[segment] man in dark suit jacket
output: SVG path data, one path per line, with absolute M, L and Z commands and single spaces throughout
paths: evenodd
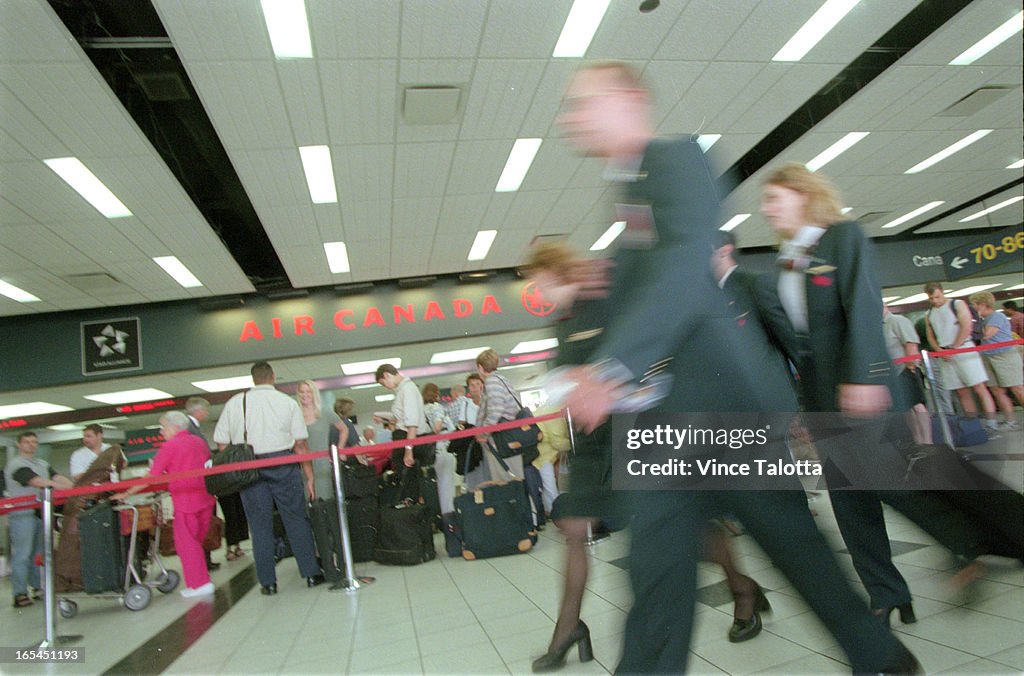
M 592 429 L 606 418 L 620 393 L 620 383 L 602 379 L 609 362 L 630 375 L 631 383 L 643 383 L 646 369 L 669 358 L 673 387 L 658 409 L 669 412 L 730 412 L 795 411 L 796 402 L 785 376 L 768 364 L 749 364 L 750 343 L 728 314 L 725 296 L 715 283 L 710 264 L 720 212 L 716 181 L 703 152 L 693 139 L 654 139 L 648 92 L 637 74 L 623 63 L 601 63 L 582 69 L 571 80 L 566 97 L 566 109 L 559 121 L 572 142 L 587 154 L 605 159 L 608 173 L 626 187 L 617 219 L 628 223 L 620 239 L 609 303 L 620 313 L 604 331 L 594 364 L 576 372 L 577 386 L 566 402 L 583 429 Z M 874 621 L 846 581 L 811 518 L 798 481 L 789 489 L 755 494 L 741 490 L 706 493 L 690 490 L 639 491 L 635 498 L 630 575 L 635 599 L 627 621 L 623 656 L 617 670 L 624 673 L 685 671 L 692 624 L 697 552 L 704 520 L 725 511 L 735 513 L 807 600 L 850 656 L 854 671 L 899 672 L 916 661 L 885 627 Z

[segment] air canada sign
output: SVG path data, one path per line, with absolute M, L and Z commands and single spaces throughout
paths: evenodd
M 260 341 L 268 339 L 279 339 L 289 336 L 311 336 L 328 331 L 351 331 L 430 322 L 447 322 L 451 320 L 502 314 L 503 309 L 494 295 L 485 295 L 482 300 L 475 302 L 467 298 L 457 297 L 445 302 L 431 300 L 421 304 L 407 303 L 379 307 L 373 304 L 364 309 L 340 308 L 330 316 L 315 317 L 309 314 L 295 314 L 289 317 L 272 317 L 268 321 L 246 320 L 241 327 L 239 342 Z

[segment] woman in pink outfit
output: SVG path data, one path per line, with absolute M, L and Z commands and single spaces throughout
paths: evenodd
M 202 476 L 170 482 L 168 486 L 174 509 L 174 544 L 182 565 L 186 587 L 180 593 L 185 597 L 194 597 L 213 593 L 214 587 L 209 577 L 202 545 L 207 533 L 215 507 L 215 499 L 207 492 Z M 182 412 L 172 411 L 165 414 L 160 420 L 162 435 L 166 440 L 153 459 L 149 477 L 203 468 L 210 457 L 210 452 L 205 442 L 201 437 L 190 432 L 188 418 Z M 111 497 L 121 499 L 144 488 L 140 486 Z

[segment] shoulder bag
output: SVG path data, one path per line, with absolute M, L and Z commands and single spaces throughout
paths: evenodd
M 513 428 L 495 432 L 491 435 L 498 454 L 501 458 L 508 458 L 532 452 L 535 459 L 536 447 L 543 438 L 543 433 L 535 422 Z M 511 389 L 506 381 L 495 374 L 504 386 L 509 392 L 519 407 L 515 416 L 515 420 L 524 420 L 534 417 L 532 412 L 528 407 L 524 407 Z M 502 417 L 498 422 L 511 422 L 508 418 Z
M 242 469 L 204 477 L 207 490 L 210 494 L 218 497 L 235 494 L 252 485 L 260 480 L 260 474 L 258 469 Z M 254 448 L 247 442 L 246 397 L 247 393 L 243 393 L 243 426 L 244 432 L 242 444 L 231 444 L 212 456 L 211 460 L 207 461 L 206 466 L 211 467 L 255 460 Z

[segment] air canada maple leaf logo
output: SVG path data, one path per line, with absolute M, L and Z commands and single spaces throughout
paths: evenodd
M 524 307 L 530 314 L 542 317 L 550 315 L 556 308 L 556 303 L 546 300 L 540 290 L 534 282 L 529 282 L 523 288 L 521 294 L 521 300 Z

